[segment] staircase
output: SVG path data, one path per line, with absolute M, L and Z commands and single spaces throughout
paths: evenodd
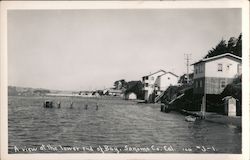
M 154 102 L 156 103 L 160 100 L 163 95 L 164 95 L 165 91 L 162 92 L 162 93 L 155 98 Z
M 177 100 L 184 96 L 184 93 L 178 96 L 174 99 L 169 102 L 169 104 L 171 104 Z

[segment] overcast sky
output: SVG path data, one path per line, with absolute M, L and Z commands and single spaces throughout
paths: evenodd
M 231 37 L 238 37 L 241 32 L 241 13 L 239 9 L 189 9 L 127 10 L 122 10 L 18 10 L 8 11 L 8 81 L 9 85 L 23 86 L 27 87 L 70 90 L 80 90 L 101 89 L 113 86 L 113 82 L 120 79 L 131 80 L 141 80 L 141 77 L 155 71 L 162 69 L 166 71 L 171 71 L 178 75 L 182 75 L 186 70 L 184 58 L 184 54 L 192 54 L 191 58 L 191 62 L 195 62 L 205 56 L 209 50 L 217 44 L 222 38 L 227 40 Z

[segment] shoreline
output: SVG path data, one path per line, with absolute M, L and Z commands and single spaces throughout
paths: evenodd
M 224 115 L 219 114 L 212 112 L 206 112 L 205 114 L 205 118 L 203 120 L 210 122 L 222 124 L 230 125 L 242 128 L 242 117 L 240 116 L 231 117 Z M 195 117 L 199 117 L 199 118 L 201 117 L 200 112 L 195 112 L 183 110 L 179 111 L 181 114 L 186 115 L 190 115 Z

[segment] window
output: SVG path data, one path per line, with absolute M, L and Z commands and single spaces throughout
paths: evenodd
M 231 70 L 230 69 L 230 66 L 233 64 L 228 64 L 227 67 L 227 71 Z
M 226 84 L 225 81 L 221 81 L 221 88 L 225 88 Z
M 223 71 L 223 67 L 222 64 L 218 64 L 218 71 L 222 72 Z
M 196 88 L 198 88 L 198 81 L 196 81 Z
M 203 73 L 203 67 L 204 66 L 200 65 L 200 73 Z
M 145 83 L 145 87 L 148 87 L 148 83 Z
M 202 80 L 200 80 L 200 87 L 202 87 Z
M 148 80 L 148 76 L 147 77 L 146 75 L 145 80 Z
M 195 68 L 195 72 L 197 75 L 198 71 L 198 67 Z
M 242 66 L 243 65 L 239 64 L 237 66 L 237 73 L 240 74 L 242 73 Z
M 168 77 L 168 80 L 170 80 L 170 77 Z

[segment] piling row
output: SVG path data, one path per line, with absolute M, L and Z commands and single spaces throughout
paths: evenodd
M 161 111 L 167 113 L 169 113 L 171 111 L 169 105 L 161 104 Z
M 46 101 L 43 103 L 43 107 L 46 108 L 53 108 L 54 106 L 53 102 L 51 101 Z M 61 103 L 59 100 L 57 103 L 57 108 L 61 108 Z M 73 102 L 70 102 L 70 109 L 73 109 Z M 99 109 L 99 105 L 97 104 L 95 106 L 97 111 Z M 89 109 L 88 108 L 88 104 L 85 104 L 85 110 Z

